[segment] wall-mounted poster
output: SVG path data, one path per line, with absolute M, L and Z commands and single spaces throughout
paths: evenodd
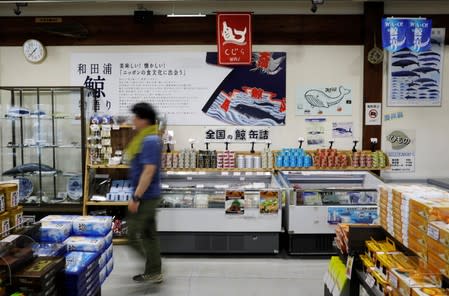
M 235 125 L 270 126 L 281 125 L 285 125 L 286 115 L 286 52 L 254 52 L 251 65 L 245 66 L 225 67 L 231 71 L 217 88 L 202 109 L 205 114 L 220 121 Z M 207 63 L 213 65 L 217 65 L 217 53 L 207 53 Z
M 253 63 L 247 66 L 230 67 L 217 65 L 217 53 L 185 52 L 156 52 L 152 53 L 73 53 L 71 59 L 71 84 L 78 86 L 82 85 L 93 89 L 97 99 L 96 112 L 113 115 L 126 115 L 130 113 L 130 107 L 137 102 L 148 102 L 155 106 L 159 112 L 166 114 L 169 125 L 221 125 L 225 124 L 259 126 L 284 125 L 286 113 L 286 53 L 276 52 L 267 52 L 253 53 Z M 74 102 L 74 107 L 78 107 L 78 102 Z
M 333 115 L 352 115 L 352 92 L 350 88 L 342 85 L 337 86 L 313 87 L 302 87 L 298 88 L 296 114 L 299 115 L 318 115 L 322 116 Z
M 260 192 L 260 196 L 259 209 L 261 214 L 278 214 L 279 208 L 279 191 L 275 190 L 265 190 Z
M 245 211 L 244 209 L 245 201 L 245 195 L 244 191 L 236 190 L 228 190 L 227 192 L 226 190 L 225 208 L 225 212 L 226 214 L 235 215 L 243 215 Z
M 306 125 L 306 132 L 307 130 L 306 141 L 307 145 L 312 146 L 321 146 L 325 145 L 325 128 L 324 124 L 327 120 L 324 118 L 307 118 L 305 119 Z
M 441 93 L 445 32 L 445 28 L 432 28 L 431 46 L 430 50 L 418 53 L 414 52 L 407 48 L 404 48 L 394 53 L 389 53 L 388 72 L 388 95 L 387 100 L 388 106 L 441 106 Z
M 353 137 L 353 122 L 333 122 L 332 125 L 332 137 L 335 138 L 348 138 Z

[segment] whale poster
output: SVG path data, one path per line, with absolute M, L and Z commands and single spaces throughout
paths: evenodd
M 297 98 L 296 114 L 300 116 L 307 116 L 316 115 L 320 116 L 339 115 L 352 116 L 352 91 L 350 87 L 343 85 L 335 85 L 333 86 L 309 87 L 301 87 L 298 89 Z
M 441 95 L 442 73 L 444 50 L 445 32 L 445 28 L 434 28 L 430 39 L 431 45 L 430 50 L 418 53 L 414 52 L 407 48 L 404 48 L 394 53 L 389 53 L 388 70 L 388 93 L 387 102 L 388 106 L 441 106 Z
M 251 65 L 244 66 L 237 66 L 233 67 L 217 65 L 217 53 L 207 52 L 206 63 L 215 67 L 229 69 L 229 73 L 218 86 L 203 107 L 202 110 L 207 116 L 227 124 L 245 126 L 268 126 L 285 125 L 286 115 L 286 52 L 254 52 Z

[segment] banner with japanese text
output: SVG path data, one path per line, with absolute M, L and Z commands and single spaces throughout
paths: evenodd
M 141 101 L 153 104 L 159 113 L 166 114 L 169 125 L 221 125 L 225 124 L 238 125 L 264 126 L 285 124 L 286 104 L 286 53 L 256 53 L 252 65 L 235 67 L 217 66 L 217 53 L 187 52 L 174 52 L 162 53 L 72 53 L 71 66 L 71 85 L 93 88 L 97 103 L 96 112 L 111 115 L 130 115 L 130 106 Z
M 251 13 L 217 13 L 217 34 L 218 60 L 218 64 L 223 65 L 247 65 L 251 63 L 252 57 L 252 42 Z

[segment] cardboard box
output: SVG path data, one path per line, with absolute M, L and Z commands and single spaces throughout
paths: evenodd
M 429 237 L 428 236 L 427 242 L 428 252 L 430 257 L 430 253 L 431 253 L 436 256 L 443 260 L 449 264 L 449 249 L 448 247 L 433 239 Z
M 409 208 L 410 212 L 414 212 L 419 215 L 431 221 L 436 220 L 445 220 L 449 218 L 449 198 L 431 199 L 415 198 L 410 200 Z
M 396 290 L 399 295 L 411 295 L 412 288 L 429 287 L 441 287 L 441 279 L 440 275 L 432 273 L 424 273 L 420 271 L 414 270 L 410 270 L 392 269 L 389 273 L 389 282 L 392 288 Z
M 429 252 L 428 255 L 428 259 L 427 261 L 430 269 L 434 270 L 432 271 L 437 271 L 446 276 L 449 276 L 449 264 L 443 260 L 438 256 L 433 253 L 434 252 Z
M 436 240 L 437 240 L 444 245 L 448 247 L 449 247 L 449 225 L 444 222 L 440 221 L 435 221 L 428 224 L 428 236 Z
M 413 240 L 414 241 L 423 246 L 427 248 L 427 233 L 422 231 L 419 229 L 411 225 L 409 227 L 408 233 L 409 241 Z
M 414 288 L 413 287 L 411 296 L 445 296 L 449 295 L 449 289 L 437 288 Z
M 427 228 L 429 221 L 423 217 L 414 212 L 412 212 L 409 217 L 409 224 L 412 225 L 422 231 L 426 233 L 427 233 Z
M 427 261 L 427 255 L 428 257 L 427 251 L 427 247 L 426 247 L 414 240 L 409 240 L 408 243 L 408 248 L 414 252 L 420 257 L 424 260 Z

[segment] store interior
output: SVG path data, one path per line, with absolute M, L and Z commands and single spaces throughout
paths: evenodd
M 395 0 L 375 1 L 343 0 L 227 1 L 211 0 L 179 1 L 71 0 L 0 1 L 0 260 L 0 295 L 305 295 L 383 295 L 396 296 L 449 295 L 449 187 L 446 127 L 449 123 L 447 100 L 448 54 L 449 2 L 444 0 Z M 131 277 L 143 268 L 143 261 L 128 247 L 128 205 L 135 192 L 129 177 L 130 162 L 126 159 L 126 148 L 137 132 L 132 120 L 131 105 L 144 101 L 158 110 L 157 129 L 163 143 L 161 161 L 161 202 L 157 211 L 157 227 L 161 248 L 164 282 L 160 285 L 135 284 Z M 44 261 L 47 265 L 34 274 L 30 271 Z M 231 55 L 248 61 L 225 60 Z

